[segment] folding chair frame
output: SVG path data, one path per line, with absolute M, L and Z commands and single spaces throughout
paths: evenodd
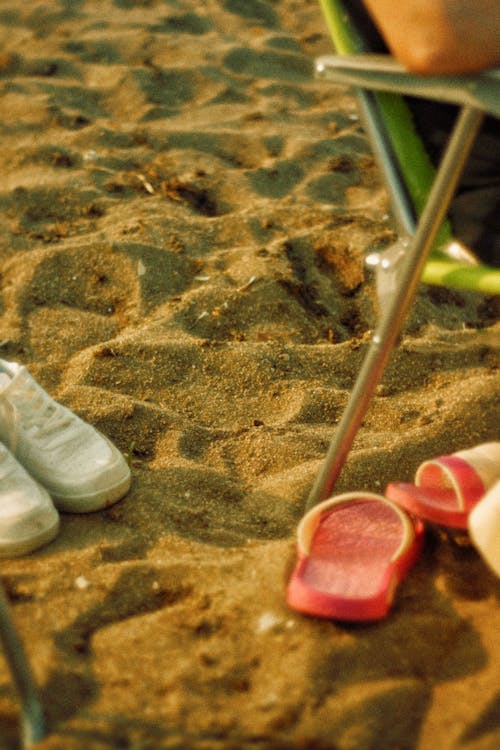
M 21 739 L 23 748 L 29 748 L 46 736 L 44 716 L 37 687 L 28 663 L 22 643 L 17 633 L 10 614 L 6 597 L 3 588 L 0 583 L 0 638 L 7 661 L 18 692 L 21 706 Z
M 396 289 L 384 309 L 346 407 L 329 448 L 323 465 L 313 485 L 306 504 L 307 509 L 327 498 L 339 476 L 391 353 L 400 334 L 420 281 L 425 266 L 447 212 L 477 134 L 486 112 L 500 117 L 500 104 L 498 95 L 499 71 L 491 71 L 475 76 L 423 78 L 409 74 L 388 56 L 348 55 L 319 57 L 315 67 L 318 77 L 339 83 L 352 85 L 364 91 L 381 90 L 449 101 L 459 105 L 459 113 L 440 163 L 425 206 L 404 255 L 398 276 Z

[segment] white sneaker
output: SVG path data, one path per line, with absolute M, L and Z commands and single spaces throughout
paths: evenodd
M 60 510 L 79 513 L 94 511 L 112 504 L 124 496 L 130 487 L 130 470 L 123 456 L 109 440 L 66 408 L 54 401 L 32 377 L 24 366 L 0 359 L 0 437 L 29 473 L 47 489 Z
M 0 442 L 0 557 L 4 558 L 26 554 L 51 541 L 57 534 L 59 527 L 59 516 L 47 491 L 34 480 L 29 475 L 8 450 Z

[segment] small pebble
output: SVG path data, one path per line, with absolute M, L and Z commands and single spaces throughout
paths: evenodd
M 91 582 L 84 576 L 78 576 L 75 580 L 75 585 L 77 589 L 81 590 L 85 590 L 91 587 Z
M 273 629 L 282 624 L 282 619 L 273 613 L 271 612 L 264 612 L 259 618 L 256 631 L 259 633 L 263 633 Z

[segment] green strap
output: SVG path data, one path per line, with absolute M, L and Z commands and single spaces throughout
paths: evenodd
M 431 258 L 426 265 L 422 277 L 422 281 L 429 284 L 474 291 L 490 295 L 500 295 L 500 270 L 481 264 L 475 266 L 467 265 L 447 259 Z

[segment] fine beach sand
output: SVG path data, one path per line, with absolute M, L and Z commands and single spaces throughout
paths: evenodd
M 338 750 L 491 750 L 500 747 L 500 584 L 467 542 L 431 530 L 420 560 L 400 587 L 387 620 L 363 626 L 308 619 L 286 608 L 285 586 L 294 558 L 294 535 L 309 488 L 320 467 L 370 339 L 377 315 L 373 281 L 362 260 L 366 253 L 386 246 L 394 237 L 386 197 L 350 91 L 312 80 L 312 59 L 332 50 L 318 3 L 311 0 L 141 0 L 65 0 L 28 3 L 0 1 L 0 262 L 0 357 L 25 363 L 49 393 L 108 435 L 130 459 L 134 480 L 128 497 L 108 510 L 84 516 L 63 515 L 58 539 L 32 556 L 0 562 L 1 577 L 40 688 L 50 730 L 42 750 L 236 750 L 257 749 Z M 400 344 L 359 433 L 336 489 L 382 491 L 389 480 L 410 480 L 421 460 L 499 438 L 498 306 L 492 298 L 422 285 Z M 0 654 L 0 750 L 16 748 L 18 705 L 9 672 Z

